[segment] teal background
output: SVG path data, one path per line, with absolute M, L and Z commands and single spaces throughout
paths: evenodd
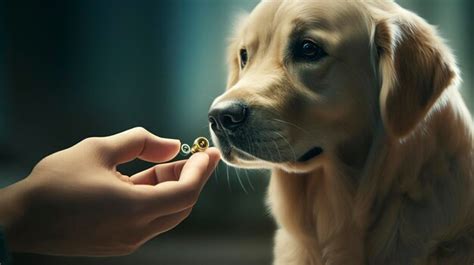
M 0 185 L 6 186 L 28 175 L 34 164 L 46 155 L 70 146 L 86 137 L 108 135 L 136 126 L 142 126 L 161 136 L 177 138 L 189 143 L 197 136 L 209 136 L 207 125 L 207 111 L 212 100 L 224 90 L 226 77 L 225 50 L 234 17 L 242 10 L 250 11 L 258 2 L 250 0 L 189 0 L 167 1 L 83 0 L 51 1 L 0 0 Z M 207 185 L 191 217 L 176 229 L 146 244 L 142 249 L 127 257 L 94 259 L 88 258 L 66 258 L 19 254 L 15 255 L 15 264 L 173 264 L 270 264 L 273 223 L 264 204 L 264 198 L 268 177 L 268 172 L 235 170 L 222 164 Z M 474 107 L 472 84 L 473 70 L 473 54 L 471 48 L 474 36 L 472 18 L 473 0 L 403 0 L 398 3 L 414 11 L 437 26 L 456 54 L 463 76 L 462 92 L 470 108 Z M 135 162 L 120 168 L 126 173 L 133 173 L 151 165 L 143 162 Z

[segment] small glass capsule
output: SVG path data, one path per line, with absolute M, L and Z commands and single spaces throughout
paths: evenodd
M 183 155 L 187 155 L 191 153 L 191 147 L 187 144 L 182 144 L 181 147 L 181 154 Z

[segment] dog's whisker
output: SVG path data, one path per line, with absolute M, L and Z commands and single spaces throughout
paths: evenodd
M 266 145 L 263 145 L 266 151 L 268 156 L 269 156 L 271 161 L 274 162 L 275 161 L 273 157 L 272 153 L 268 148 Z
M 217 184 L 219 183 L 218 178 L 219 172 L 219 168 L 221 164 L 221 162 L 219 162 L 216 167 L 214 173 L 215 180 Z
M 240 177 L 240 175 L 237 168 L 234 167 L 234 170 L 235 172 L 239 183 L 245 193 L 248 194 L 247 189 L 245 188 L 243 183 Z
M 273 132 L 282 138 L 287 144 L 291 152 L 292 152 L 294 161 L 297 161 L 297 159 L 296 155 L 294 151 L 294 149 L 287 139 L 282 135 L 278 132 Z
M 232 189 L 230 181 L 229 169 L 229 165 L 226 165 L 227 180 L 228 186 L 229 191 L 232 192 Z
M 274 141 L 273 142 L 274 146 L 278 154 L 280 159 L 279 161 L 283 161 L 283 158 L 279 149 L 279 148 L 278 144 Z
M 255 189 L 252 183 L 248 174 L 247 170 L 244 170 L 245 174 L 246 174 L 247 182 L 249 183 L 250 187 L 253 190 L 251 191 L 255 191 Z M 250 137 L 246 137 L 249 148 L 249 152 L 254 155 L 255 154 L 253 149 L 252 146 L 251 142 L 249 138 L 251 137 L 249 136 Z
M 250 187 L 252 190 L 253 191 L 255 191 L 255 189 L 251 181 L 247 170 L 244 169 L 244 173 L 246 174 L 246 177 Z
M 293 123 L 279 119 L 275 118 L 274 118 L 271 120 L 278 122 L 286 124 L 294 127 L 300 130 L 306 134 L 310 135 L 309 131 L 308 131 L 297 125 Z
M 228 188 L 231 193 L 232 191 L 230 180 L 229 167 L 229 165 L 226 165 L 226 170 L 227 178 Z M 227 141 L 230 141 L 230 137 L 228 135 L 225 131 L 224 129 L 223 131 Z
M 247 140 L 248 148 L 248 152 L 251 154 L 253 154 L 252 146 L 250 140 L 249 141 L 250 136 L 244 138 Z

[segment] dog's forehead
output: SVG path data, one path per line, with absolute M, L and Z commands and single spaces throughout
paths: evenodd
M 282 23 L 296 21 L 294 20 L 305 19 L 319 21 L 323 24 L 339 24 L 341 19 L 349 17 L 350 18 L 361 15 L 361 11 L 365 9 L 365 3 L 360 1 L 323 0 L 317 0 L 309 1 L 305 0 L 279 1 L 270 0 L 272 1 L 264 0 L 253 10 L 249 17 L 250 23 L 253 24 L 260 23 L 275 27 Z
M 302 0 L 285 0 L 281 1 L 269 0 L 264 0 L 256 7 L 248 17 L 244 33 L 248 42 L 252 42 L 258 39 L 269 39 L 277 33 L 285 30 L 288 32 L 299 26 L 306 25 L 310 25 L 331 30 L 336 30 L 344 28 L 348 26 L 353 27 L 361 26 L 362 27 L 366 26 L 366 8 L 363 2 L 357 1 L 323 0 L 316 0 L 312 1 Z

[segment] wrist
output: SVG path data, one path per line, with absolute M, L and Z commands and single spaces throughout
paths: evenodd
M 11 260 L 9 250 L 8 244 L 7 246 L 6 242 L 4 229 L 1 225 L 0 227 L 0 264 L 11 264 Z
M 4 188 L 0 189 L 0 226 L 3 227 L 6 242 L 10 249 L 14 251 L 19 242 L 16 240 L 20 238 L 17 234 L 15 227 L 16 228 L 21 221 L 25 214 L 27 206 L 29 196 L 30 192 L 29 182 L 25 179 L 14 184 Z

